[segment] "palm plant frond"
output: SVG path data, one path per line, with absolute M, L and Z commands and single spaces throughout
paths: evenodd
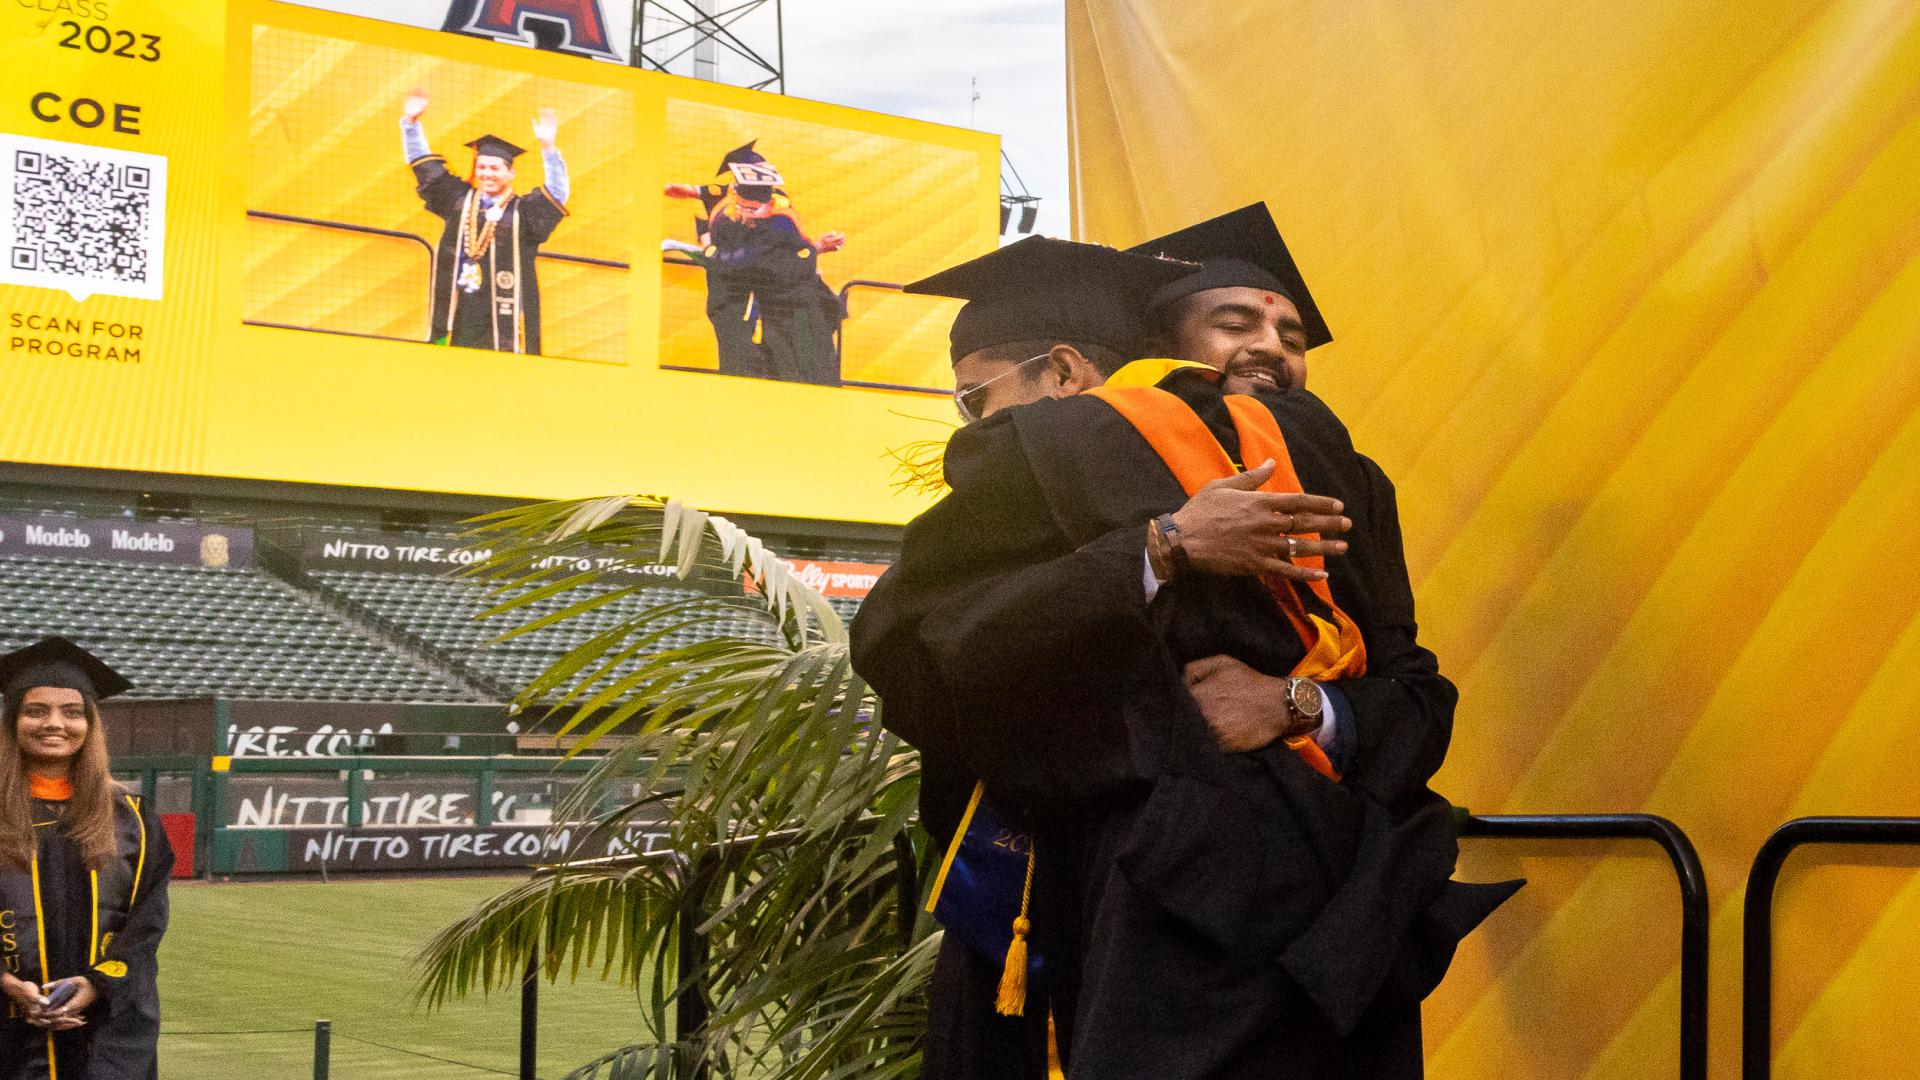
M 877 700 L 851 667 L 845 622 L 780 556 L 730 522 L 666 498 L 624 496 L 521 506 L 475 519 L 468 537 L 474 559 L 461 573 L 490 589 L 503 641 L 562 634 L 571 645 L 517 696 L 512 707 L 577 737 L 575 755 L 618 735 L 555 810 L 556 829 L 566 830 L 568 860 L 493 898 L 434 937 L 419 956 L 419 995 L 428 1006 L 516 986 L 530 969 L 550 980 L 584 973 L 634 988 L 647 1038 L 580 1067 L 578 1080 L 610 1080 L 671 1075 L 699 1056 L 751 1065 L 751 1074 L 789 1080 L 908 1075 L 917 1059 L 925 981 L 938 941 L 918 907 L 902 913 L 899 896 L 916 897 L 918 757 L 879 725 Z M 644 821 L 667 832 L 652 853 L 603 855 L 631 826 Z M 678 1009 L 697 987 L 707 1019 L 695 1032 L 676 1031 Z M 682 955 L 681 926 L 698 929 L 700 947 Z

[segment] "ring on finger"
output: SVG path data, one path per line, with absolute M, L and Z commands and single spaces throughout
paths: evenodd
M 1298 557 L 1298 546 L 1299 542 L 1296 537 L 1290 536 L 1287 539 L 1288 558 L 1290 562 Z

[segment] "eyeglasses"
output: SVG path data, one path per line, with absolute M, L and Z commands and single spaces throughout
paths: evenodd
M 956 389 L 952 396 L 963 423 L 970 424 L 982 419 L 981 408 L 985 399 L 985 392 L 993 383 L 1013 375 L 1034 362 L 1045 359 L 1052 355 L 1049 351 L 1020 362 L 1001 374 L 964 390 Z

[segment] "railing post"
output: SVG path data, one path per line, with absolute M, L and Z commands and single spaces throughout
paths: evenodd
M 360 755 L 355 754 L 344 759 L 348 767 L 346 789 L 347 804 L 346 811 L 346 824 L 348 828 L 357 830 L 363 826 L 366 795 L 365 771 L 362 767 Z
M 1709 907 L 1704 871 L 1696 851 L 1685 832 L 1665 818 L 1646 814 L 1608 814 L 1600 815 L 1515 815 L 1469 816 L 1461 825 L 1461 835 L 1513 839 L 1641 839 L 1656 842 L 1665 851 L 1676 873 L 1681 892 L 1682 914 L 1681 955 L 1680 1077 L 1684 1080 L 1705 1080 L 1707 1075 L 1708 1015 Z
M 896 865 L 896 895 L 898 906 L 898 929 L 901 947 L 911 947 L 919 913 L 919 892 L 918 867 L 911 840 L 904 830 L 895 835 L 892 844 Z
M 314 1043 L 313 1074 L 314 1080 L 328 1080 L 330 1064 L 330 1047 L 331 1021 L 322 1019 L 314 1023 Z
M 1778 879 L 1788 855 L 1804 844 L 1891 845 L 1920 845 L 1920 818 L 1840 817 L 1804 817 L 1785 822 L 1770 835 L 1755 856 L 1748 878 L 1743 908 L 1742 1080 L 1771 1080 L 1772 906 Z
M 480 828 L 490 828 L 495 824 L 493 813 L 493 793 L 495 789 L 495 777 L 492 763 L 490 761 L 480 766 L 476 780 L 476 792 L 475 825 Z
M 675 1039 L 686 1051 L 676 1057 L 685 1067 L 685 1080 L 704 1080 L 708 1070 L 704 1044 L 695 1040 L 704 1038 L 703 1032 L 710 1010 L 703 983 L 703 972 L 709 957 L 709 943 L 698 927 L 703 920 L 700 901 L 706 890 L 710 875 L 707 860 L 697 860 L 686 868 L 685 889 L 686 903 L 678 913 L 678 991 L 675 998 Z
M 538 956 L 530 956 L 523 979 L 521 998 L 519 1080 L 537 1080 L 538 990 Z

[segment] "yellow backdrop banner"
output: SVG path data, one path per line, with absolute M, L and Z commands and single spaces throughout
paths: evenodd
M 1741 890 L 1751 858 L 1774 825 L 1802 814 L 1920 814 L 1911 768 L 1920 734 L 1920 89 L 1920 5 L 1910 0 L 1809 0 L 1631 5 L 1310 0 L 1279 6 L 1224 0 L 1067 0 L 1074 214 L 1079 238 L 1124 245 L 1259 199 L 1270 204 L 1338 339 L 1312 355 L 1310 380 L 1397 483 L 1424 636 L 1464 693 L 1442 791 L 1478 813 L 1644 811 L 1670 816 L 1698 841 L 1713 894 L 1713 1069 L 1737 1075 Z M 1431 1076 L 1638 1080 L 1674 1074 L 1677 1034 L 1677 897 L 1659 854 L 1627 845 L 1580 849 L 1468 841 L 1468 874 L 1525 873 L 1534 883 L 1472 939 L 1426 1013 Z M 1776 906 L 1775 1070 L 1779 1078 L 1896 1075 L 1915 1050 L 1920 892 L 1910 858 L 1815 849 L 1790 863 Z

